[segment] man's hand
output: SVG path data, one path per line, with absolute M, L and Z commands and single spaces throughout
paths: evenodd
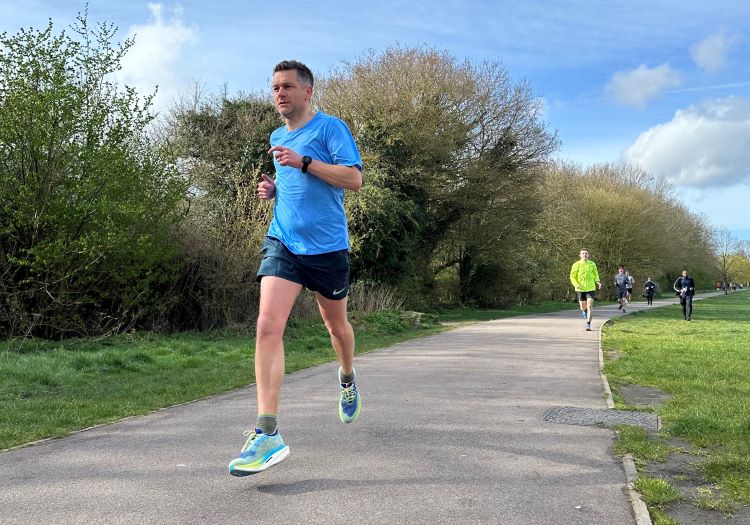
M 289 166 L 300 169 L 302 168 L 302 156 L 293 151 L 292 149 L 281 146 L 273 146 L 268 152 L 274 155 L 275 158 L 281 166 Z
M 262 181 L 258 185 L 257 189 L 258 195 L 261 199 L 266 200 L 272 200 L 275 196 L 276 190 L 276 186 L 274 181 L 266 174 L 262 174 Z
M 598 282 L 596 283 L 599 290 L 601 290 L 602 284 L 601 286 L 601 282 Z

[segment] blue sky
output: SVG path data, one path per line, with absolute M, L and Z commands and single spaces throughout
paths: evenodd
M 136 35 L 136 44 L 124 63 L 123 80 L 146 92 L 159 84 L 158 107 L 163 108 L 197 81 L 209 92 L 218 92 L 226 85 L 230 93 L 267 90 L 272 67 L 282 59 L 297 58 L 320 74 L 354 60 L 368 49 L 380 50 L 393 45 L 424 45 L 444 50 L 459 59 L 501 61 L 514 80 L 527 79 L 545 103 L 547 123 L 563 140 L 558 157 L 583 164 L 629 161 L 673 182 L 677 197 L 716 226 L 729 227 L 739 238 L 750 239 L 750 72 L 750 1 L 730 0 L 598 2 L 593 0 L 460 2 L 451 0 L 354 2 L 335 0 L 313 2 L 193 1 L 150 3 L 90 0 L 89 20 L 115 23 L 121 37 Z M 15 33 L 22 27 L 43 28 L 50 17 L 59 31 L 67 27 L 86 4 L 67 0 L 4 0 L 0 5 L 0 31 Z

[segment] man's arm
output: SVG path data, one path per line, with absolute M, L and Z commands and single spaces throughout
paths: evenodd
M 579 285 L 578 286 L 577 278 L 576 263 L 574 263 L 571 267 L 570 276 L 569 276 L 571 284 L 574 286 L 574 289 L 578 289 Z
M 326 163 L 317 159 L 313 159 L 308 165 L 307 172 L 337 187 L 357 192 L 361 189 L 362 183 L 362 178 L 360 170 L 355 166 L 334 165 Z M 281 166 L 290 166 L 301 170 L 303 165 L 302 159 L 303 157 L 291 149 L 281 146 L 274 146 L 269 151 L 275 158 Z

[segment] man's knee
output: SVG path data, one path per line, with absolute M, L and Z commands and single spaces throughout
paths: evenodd
M 327 320 L 325 324 L 331 337 L 338 339 L 344 339 L 350 336 L 352 332 L 352 328 L 350 324 L 346 318 L 340 320 Z
M 256 329 L 256 338 L 259 340 L 263 340 L 275 338 L 280 339 L 283 335 L 285 325 L 285 321 L 270 315 L 262 314 L 258 317 Z

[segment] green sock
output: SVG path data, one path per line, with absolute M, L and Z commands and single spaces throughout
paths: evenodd
M 349 374 L 344 374 L 342 369 L 340 367 L 338 372 L 340 383 L 344 384 L 354 382 L 356 374 L 354 369 L 351 370 L 353 371 Z
M 277 426 L 277 418 L 276 414 L 267 413 L 263 413 L 258 415 L 256 424 L 256 428 L 261 430 L 265 434 L 269 435 L 275 433 Z

